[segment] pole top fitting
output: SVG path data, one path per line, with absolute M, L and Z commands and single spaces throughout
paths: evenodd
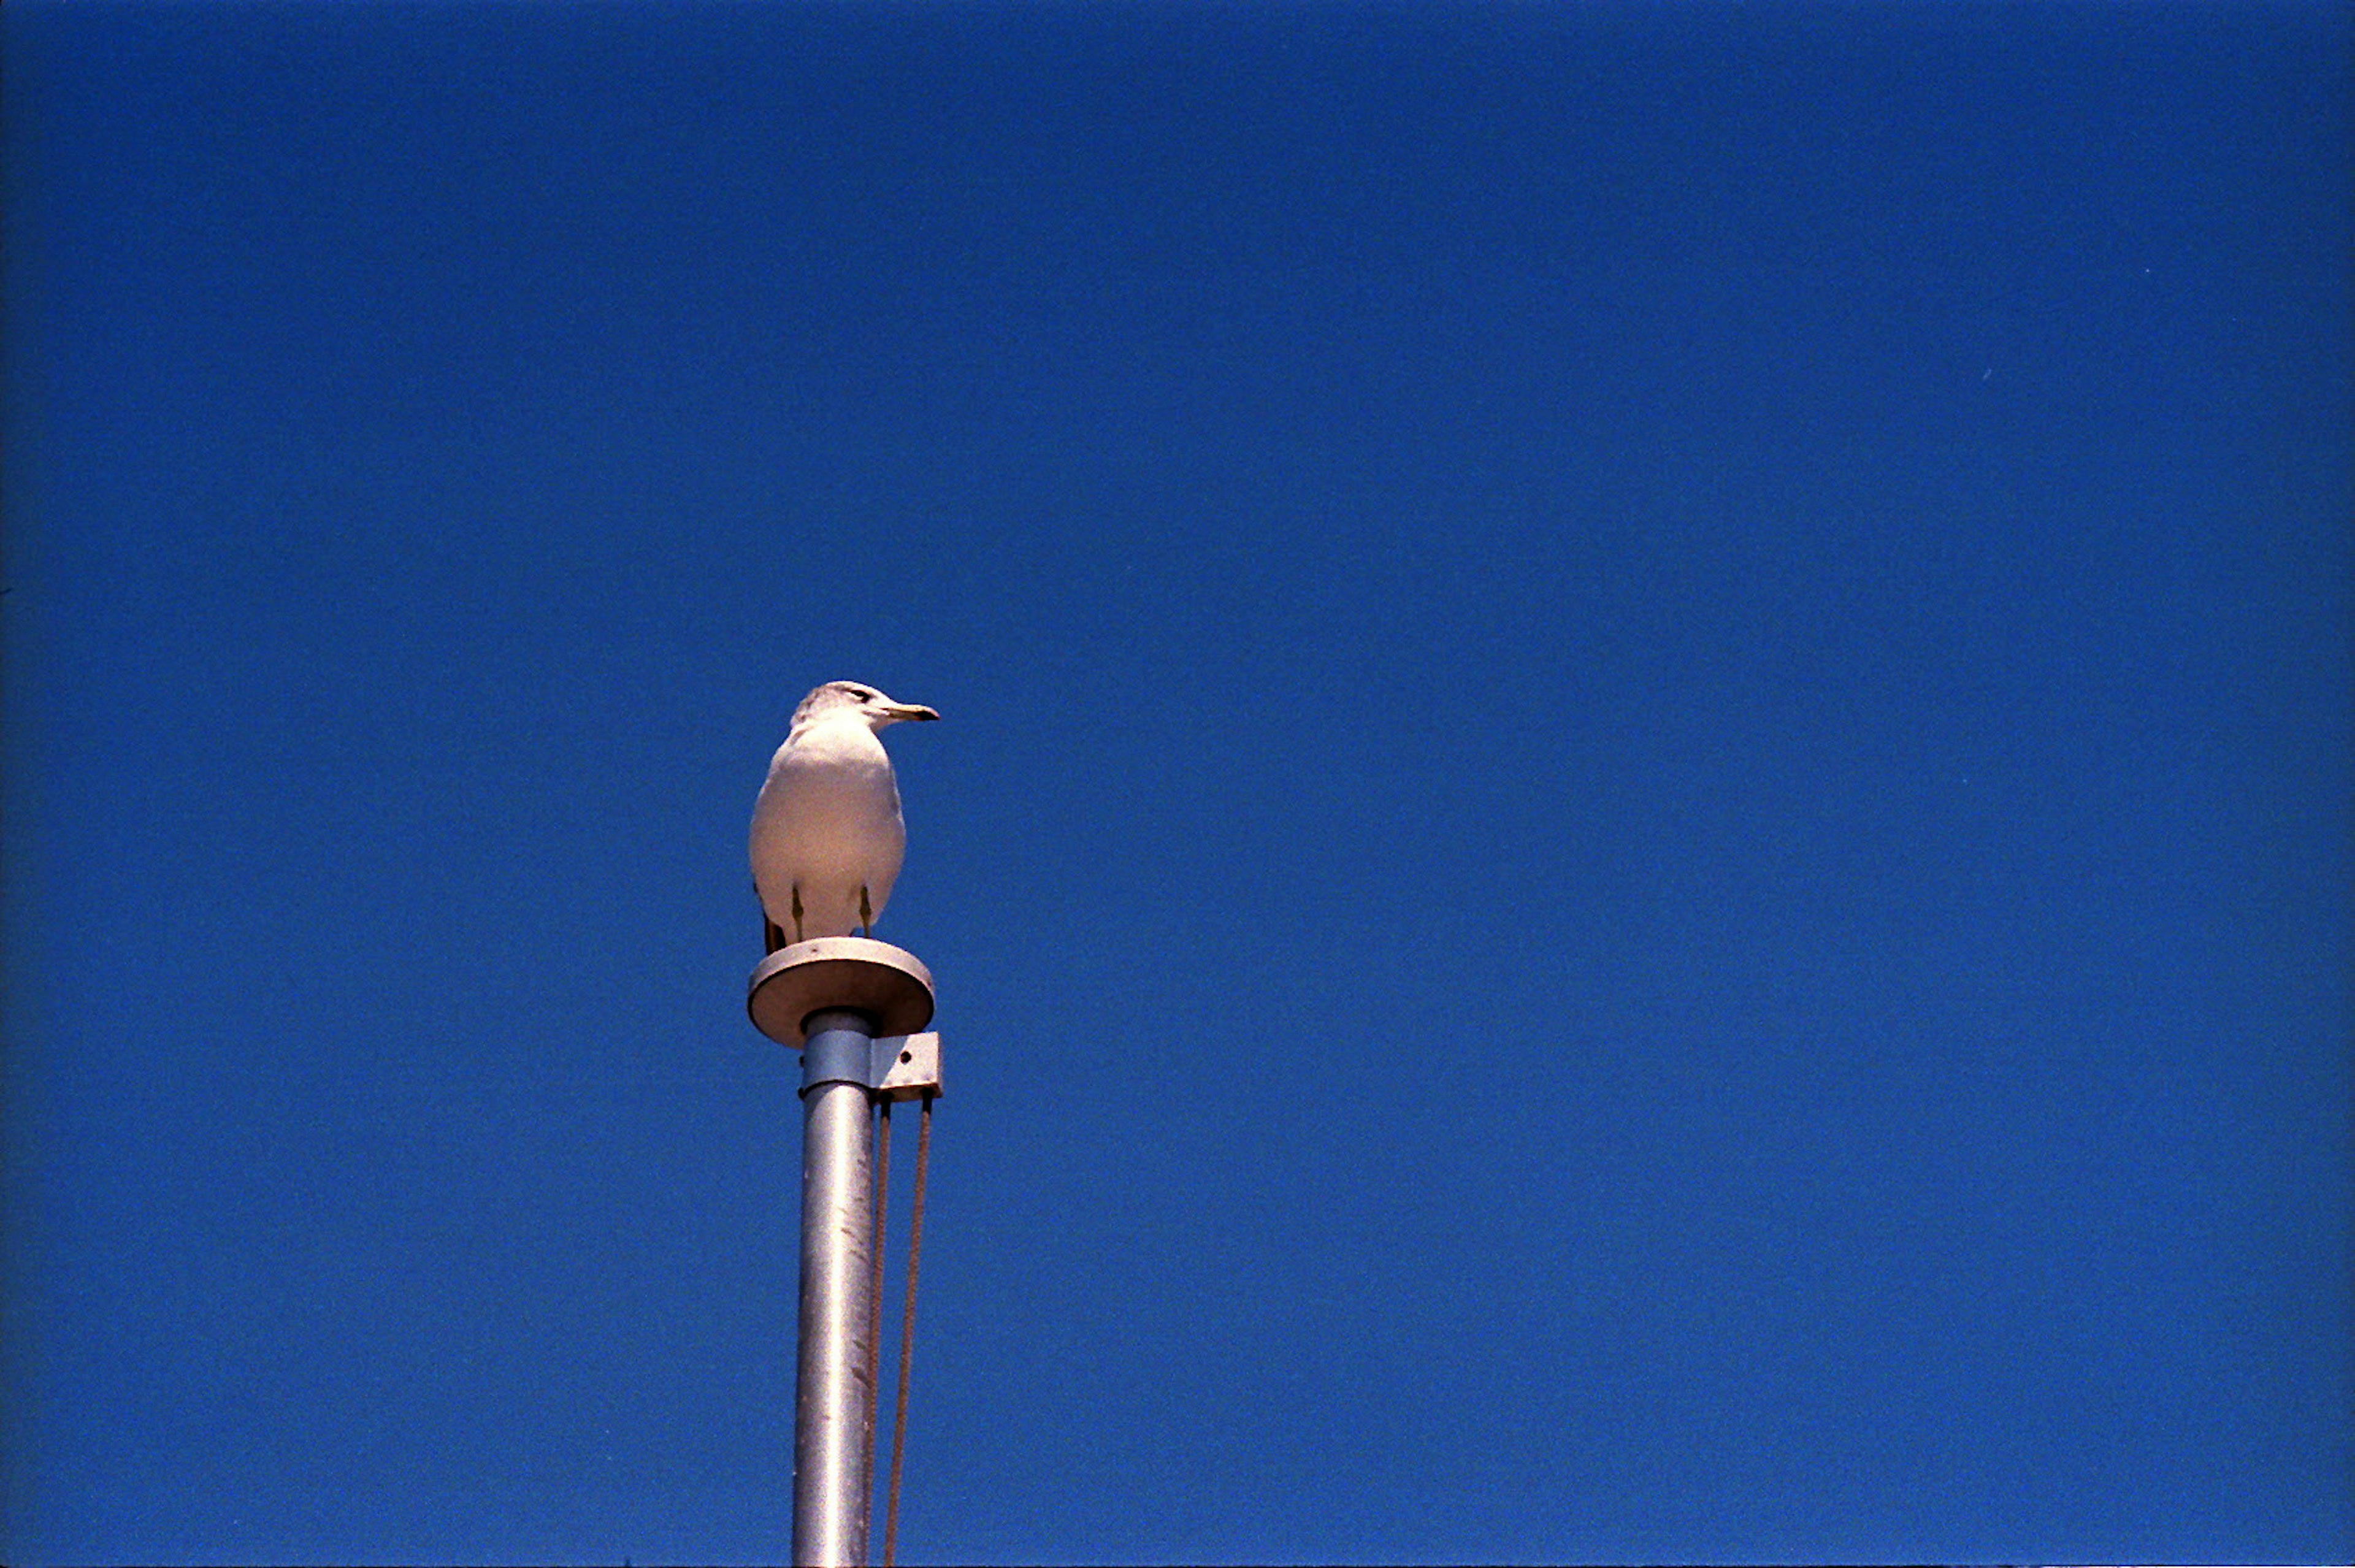
M 926 966 L 906 951 L 873 939 L 844 936 L 817 938 L 788 946 L 768 955 L 751 973 L 747 1010 L 755 1027 L 772 1040 L 799 1049 L 805 1043 L 804 1024 L 814 1013 L 832 1009 L 851 1009 L 872 1019 L 876 1036 L 898 1036 L 918 1033 L 932 1019 L 935 1005 L 932 977 Z

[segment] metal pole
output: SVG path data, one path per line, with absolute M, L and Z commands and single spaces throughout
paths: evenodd
M 847 1568 L 868 1561 L 872 1488 L 874 1403 L 870 1367 L 871 1108 L 871 1040 L 877 1026 L 865 1013 L 831 1008 L 808 1018 L 804 1052 L 805 1128 L 794 1499 L 794 1561 L 798 1568 Z

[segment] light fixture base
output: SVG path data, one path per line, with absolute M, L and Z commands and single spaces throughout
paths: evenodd
M 773 1040 L 799 1049 L 805 1044 L 804 1024 L 813 1014 L 828 1009 L 854 1009 L 872 1020 L 876 1036 L 906 1036 L 922 1031 L 933 1017 L 936 1000 L 928 967 L 906 951 L 870 938 L 844 936 L 811 939 L 772 953 L 751 972 L 747 1008 L 754 1026 Z

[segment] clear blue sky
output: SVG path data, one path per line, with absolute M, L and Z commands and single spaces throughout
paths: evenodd
M 902 1547 L 912 1561 L 1525 1560 L 2347 1561 L 2355 1553 L 2355 1121 L 2350 13 L 2341 5 L 892 7 L 14 4 L 6 7 L 5 1561 L 764 1562 L 787 1552 L 797 1128 L 794 1061 L 741 1017 L 760 933 L 742 843 L 752 795 L 796 699 L 825 678 L 869 680 L 946 720 L 894 732 L 913 845 L 883 933 L 933 967 L 947 1044 Z

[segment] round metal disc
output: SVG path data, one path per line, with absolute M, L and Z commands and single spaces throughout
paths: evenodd
M 922 1030 L 934 1016 L 934 993 L 929 970 L 911 954 L 887 944 L 861 937 L 827 937 L 803 942 L 771 954 L 752 971 L 747 1009 L 754 1025 L 770 1039 L 799 1049 L 805 1042 L 804 1022 L 815 1012 L 845 1008 L 872 1018 L 878 1037 L 910 1034 Z

